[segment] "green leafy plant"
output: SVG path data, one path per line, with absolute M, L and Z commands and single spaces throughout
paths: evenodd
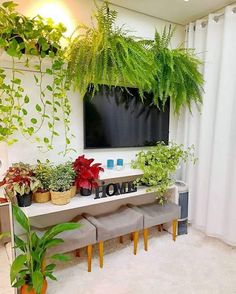
M 181 48 L 170 49 L 169 44 L 174 32 L 170 26 L 169 30 L 165 28 L 162 36 L 156 31 L 154 41 L 148 40 L 137 41 L 134 37 L 127 36 L 127 32 L 122 28 L 117 28 L 114 24 L 117 16 L 117 12 L 110 9 L 106 1 L 102 6 L 98 8 L 95 17 L 97 22 L 97 26 L 92 28 L 82 25 L 78 27 L 79 35 L 71 41 L 68 52 L 68 73 L 69 79 L 73 81 L 75 88 L 79 90 L 83 97 L 89 87 L 92 88 L 93 93 L 99 89 L 99 85 L 105 84 L 111 86 L 134 87 L 139 89 L 142 100 L 146 99 L 145 98 L 144 92 L 154 93 L 153 103 L 160 108 L 164 108 L 166 100 L 170 97 L 174 110 L 178 115 L 181 106 L 188 106 L 191 111 L 191 103 L 194 102 L 199 106 L 202 102 L 202 95 L 203 77 L 198 68 L 201 63 L 199 59 L 195 56 L 193 50 Z
M 54 191 L 62 192 L 70 190 L 71 187 L 75 180 L 76 174 L 76 173 L 71 162 L 66 162 L 66 163 L 55 166 L 52 170 L 51 177 L 50 188 L 53 192 Z
M 95 17 L 97 23 L 96 27 L 89 27 L 82 25 L 78 27 L 79 35 L 73 39 L 68 47 L 68 73 L 69 79 L 73 82 L 76 89 L 78 89 L 82 96 L 86 93 L 88 86 L 92 84 L 94 92 L 98 90 L 98 86 L 102 84 L 129 87 L 137 87 L 142 95 L 143 90 L 150 91 L 153 81 L 154 83 L 153 71 L 155 71 L 155 65 L 153 55 L 145 47 L 144 43 L 136 41 L 133 37 L 128 36 L 126 31 L 122 27 L 118 28 L 114 24 L 117 16 L 117 12 L 110 9 L 106 1 L 102 6 L 98 8 Z
M 56 24 L 50 19 L 45 19 L 40 16 L 30 18 L 20 14 L 15 10 L 17 6 L 14 2 L 10 1 L 3 3 L 0 7 L 0 50 L 3 49 L 11 60 L 12 67 L 10 71 L 11 79 L 8 79 L 4 68 L 0 68 L 0 109 L 1 113 L 0 122 L 0 141 L 6 141 L 9 143 L 15 143 L 14 133 L 18 132 L 31 141 L 33 139 L 41 146 L 46 144 L 48 150 L 52 149 L 55 136 L 59 136 L 56 127 L 59 122 L 63 122 L 65 139 L 65 154 L 69 151 L 70 138 L 69 131 L 69 117 L 71 110 L 67 94 L 70 87 L 66 75 L 66 65 L 64 61 L 64 55 L 65 49 L 62 48 L 61 41 L 64 37 L 63 33 L 67 30 L 61 23 Z M 25 71 L 31 72 L 34 78 L 39 93 L 37 99 L 31 101 L 31 97 L 25 91 L 21 77 Z M 48 129 L 48 135 L 43 137 L 39 136 L 39 132 L 43 125 Z M 19 70 L 16 64 L 17 60 L 23 60 L 25 61 L 25 69 Z M 43 68 L 43 61 L 46 57 L 48 66 Z M 32 111 L 32 101 L 35 110 L 36 111 Z M 45 84 L 46 79 L 51 81 Z
M 146 185 L 149 187 L 148 190 L 157 192 L 157 200 L 162 204 L 165 200 L 164 194 L 172 183 L 171 174 L 175 172 L 177 168 L 182 162 L 186 162 L 189 160 L 195 162 L 196 160 L 194 153 L 194 146 L 190 147 L 186 150 L 184 150 L 183 145 L 179 145 L 172 143 L 168 146 L 161 142 L 156 145 L 157 146 L 152 147 L 147 151 L 142 151 L 136 154 L 136 159 L 132 161 L 131 168 L 137 168 L 143 170 L 143 176 L 136 180 L 137 185 Z
M 64 242 L 62 238 L 55 238 L 56 236 L 65 231 L 73 230 L 79 228 L 81 224 L 75 223 L 64 223 L 53 226 L 40 237 L 36 233 L 31 230 L 29 220 L 20 208 L 14 205 L 13 206 L 13 213 L 14 217 L 24 231 L 25 235 L 25 239 L 22 239 L 16 235 L 14 236 L 16 248 L 22 252 L 16 258 L 11 265 L 10 278 L 12 287 L 19 288 L 25 284 L 29 285 L 29 289 L 34 289 L 36 294 L 40 294 L 44 281 L 47 277 L 53 280 L 57 280 L 53 273 L 56 266 L 54 263 L 46 264 L 46 254 L 48 249 L 61 243 Z M 56 254 L 50 257 L 51 259 L 64 260 L 68 260 L 67 256 L 60 254 Z
M 45 160 L 47 161 L 44 163 L 40 162 L 42 161 L 37 160 L 37 164 L 34 168 L 34 172 L 35 176 L 39 181 L 41 184 L 41 186 L 38 191 L 43 192 L 49 191 L 50 189 L 50 185 L 52 169 L 52 166 L 49 160 Z
M 187 106 L 191 111 L 191 105 L 193 101 L 199 106 L 202 102 L 202 95 L 203 77 L 199 70 L 199 66 L 201 62 L 194 54 L 194 50 L 179 47 L 175 49 L 170 49 L 169 44 L 174 33 L 174 31 L 170 26 L 168 31 L 166 27 L 161 36 L 156 30 L 154 42 L 148 42 L 151 44 L 150 49 L 153 53 L 155 57 L 156 66 L 157 70 L 155 76 L 155 82 L 152 87 L 154 94 L 154 103 L 159 106 L 161 101 L 163 108 L 168 98 L 170 98 L 175 112 L 178 113 L 182 106 Z

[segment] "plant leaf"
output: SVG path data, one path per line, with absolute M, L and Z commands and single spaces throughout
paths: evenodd
M 25 263 L 27 259 L 27 255 L 26 254 L 22 254 L 18 256 L 17 256 L 13 262 L 11 266 L 10 275 L 10 280 L 12 285 L 15 280 L 18 274 L 22 269 L 24 267 L 24 263 Z
M 23 212 L 19 207 L 13 204 L 12 206 L 13 208 L 13 214 L 15 218 L 17 221 L 26 232 L 29 232 L 30 230 L 29 220 Z
M 36 271 L 32 273 L 32 279 L 33 287 L 36 293 L 41 293 L 41 290 L 43 285 L 44 279 L 43 275 L 41 271 Z

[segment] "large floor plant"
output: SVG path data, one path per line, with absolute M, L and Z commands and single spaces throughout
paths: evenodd
M 16 235 L 14 236 L 16 249 L 21 252 L 12 263 L 10 274 L 10 278 L 12 287 L 21 288 L 24 293 L 33 289 L 33 293 L 38 294 L 42 293 L 42 288 L 45 292 L 46 284 L 46 277 L 56 281 L 56 277 L 52 274 L 56 266 L 53 262 L 47 265 L 45 257 L 47 250 L 63 242 L 62 238 L 56 238 L 57 235 L 65 231 L 77 229 L 81 226 L 77 223 L 63 223 L 54 226 L 44 233 L 42 237 L 39 237 L 35 232 L 31 231 L 29 220 L 20 208 L 14 205 L 13 206 L 13 213 L 14 217 L 24 231 L 25 235 L 25 240 Z M 60 260 L 62 261 L 67 260 L 67 256 L 60 254 L 56 254 L 50 257 L 55 260 Z

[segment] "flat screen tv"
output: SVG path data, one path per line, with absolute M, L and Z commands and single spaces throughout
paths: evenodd
M 94 96 L 92 94 L 93 89 L 91 88 L 87 92 L 84 99 L 84 149 L 95 148 L 137 147 L 150 146 L 155 145 L 157 141 L 163 141 L 168 145 L 169 129 L 169 100 L 161 112 L 156 106 L 152 105 L 152 94 L 144 94 L 145 96 L 142 102 L 138 89 L 132 88 L 125 89 L 118 87 L 101 86 Z

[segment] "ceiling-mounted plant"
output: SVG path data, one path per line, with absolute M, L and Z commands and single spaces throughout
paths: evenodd
M 71 111 L 67 93 L 70 87 L 66 77 L 66 65 L 63 57 L 65 50 L 61 46 L 61 41 L 64 37 L 63 33 L 67 30 L 62 23 L 56 24 L 50 19 L 45 19 L 39 16 L 32 18 L 27 17 L 18 13 L 15 9 L 17 5 L 11 1 L 3 3 L 0 7 L 0 47 L 11 59 L 11 67 L 7 72 L 5 68 L 0 68 L 0 141 L 5 141 L 12 144 L 16 141 L 15 134 L 20 133 L 28 139 L 35 140 L 41 146 L 46 144 L 48 150 L 53 149 L 53 141 L 55 136 L 60 136 L 56 128 L 58 122 L 64 124 L 64 132 L 66 144 L 65 153 L 69 150 L 70 139 L 69 138 L 69 116 Z M 22 75 L 26 71 L 30 72 L 34 79 L 35 84 L 38 90 L 36 97 L 31 97 L 26 92 L 22 83 Z M 20 60 L 25 62 L 25 69 L 18 70 L 16 63 Z M 47 135 L 42 137 L 39 132 L 42 127 L 46 127 L 48 131 Z M 43 61 L 47 56 L 47 62 Z
M 117 16 L 117 12 L 110 9 L 106 1 L 102 6 L 98 8 L 95 17 L 97 23 L 97 27 L 78 26 L 79 35 L 72 40 L 69 47 L 68 58 L 68 73 L 69 79 L 73 81 L 75 88 L 78 89 L 83 97 L 86 92 L 89 85 L 93 83 L 95 92 L 101 84 L 120 86 L 126 87 L 129 86 L 138 88 L 141 94 L 145 90 L 150 91 L 153 81 L 153 71 L 155 71 L 155 64 L 151 52 L 145 49 L 145 45 L 141 42 L 136 41 L 133 37 L 128 36 L 126 31 L 121 27 L 115 27 L 115 21 Z
M 191 105 L 193 101 L 199 106 L 202 102 L 202 95 L 203 77 L 199 70 L 199 66 L 201 62 L 194 54 L 193 50 L 180 47 L 175 49 L 170 49 L 169 44 L 173 35 L 174 31 L 170 26 L 168 30 L 165 28 L 161 36 L 156 30 L 154 42 L 149 42 L 149 46 L 151 43 L 151 49 L 155 57 L 156 67 L 157 69 L 155 77 L 156 81 L 153 85 L 154 99 L 154 103 L 158 105 L 161 101 L 163 107 L 168 98 L 170 98 L 175 112 L 178 113 L 182 106 L 187 106 L 191 111 Z

